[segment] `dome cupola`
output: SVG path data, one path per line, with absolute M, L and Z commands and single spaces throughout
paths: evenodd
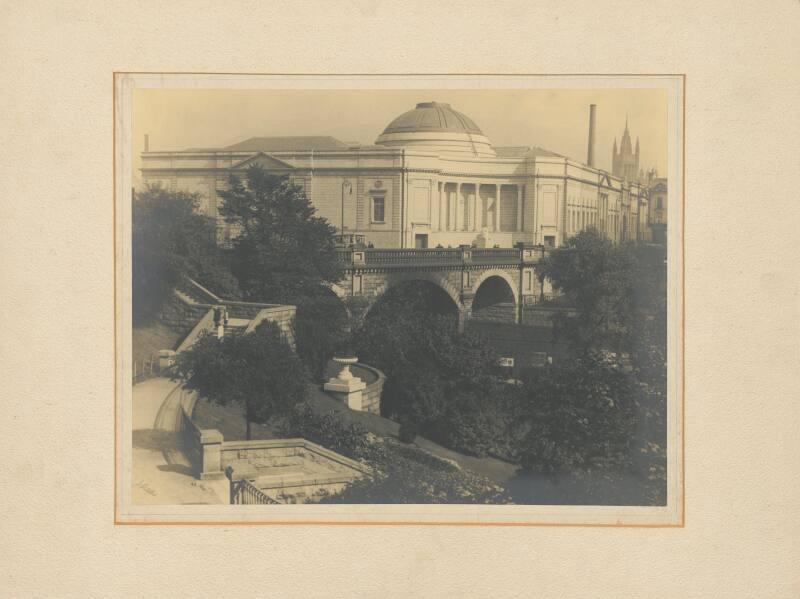
M 450 154 L 492 157 L 496 155 L 491 143 L 472 119 L 452 108 L 448 103 L 424 102 L 416 105 L 414 109 L 400 115 L 391 122 L 377 139 L 375 143 L 379 145 L 411 147 L 443 154 Z

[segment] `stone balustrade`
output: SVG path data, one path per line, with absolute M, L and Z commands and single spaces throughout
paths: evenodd
M 532 246 L 508 248 L 477 248 L 464 246 L 457 248 L 443 248 L 423 249 L 349 248 L 336 250 L 339 261 L 353 267 L 382 268 L 420 266 L 438 266 L 466 264 L 484 265 L 505 264 L 519 264 L 529 262 L 538 262 L 546 253 L 544 246 Z

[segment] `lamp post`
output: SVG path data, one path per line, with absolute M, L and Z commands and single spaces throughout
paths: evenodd
M 352 186 L 351 182 L 347 178 L 342 182 L 341 193 L 341 226 L 340 233 L 342 237 L 342 241 L 344 242 L 344 203 L 345 187 L 349 188 L 348 195 L 352 195 Z

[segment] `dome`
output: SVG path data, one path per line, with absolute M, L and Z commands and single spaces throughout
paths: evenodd
M 470 154 L 474 156 L 496 156 L 491 143 L 472 119 L 464 114 L 453 109 L 449 104 L 434 102 L 418 103 L 414 109 L 404 113 L 393 120 L 376 140 L 377 145 L 413 147 L 442 154 L 454 153 L 459 155 Z

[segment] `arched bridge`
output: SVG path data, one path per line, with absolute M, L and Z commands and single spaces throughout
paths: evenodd
M 395 249 L 351 248 L 338 250 L 339 258 L 345 265 L 345 277 L 339 284 L 331 287 L 340 298 L 364 298 L 363 315 L 391 287 L 414 281 L 424 281 L 435 285 L 450 297 L 458 310 L 460 328 L 470 318 L 514 323 L 522 320 L 524 307 L 535 304 L 550 294 L 546 281 L 544 291 L 536 272 L 536 264 L 544 257 L 545 247 L 536 246 L 512 248 L 477 248 Z

